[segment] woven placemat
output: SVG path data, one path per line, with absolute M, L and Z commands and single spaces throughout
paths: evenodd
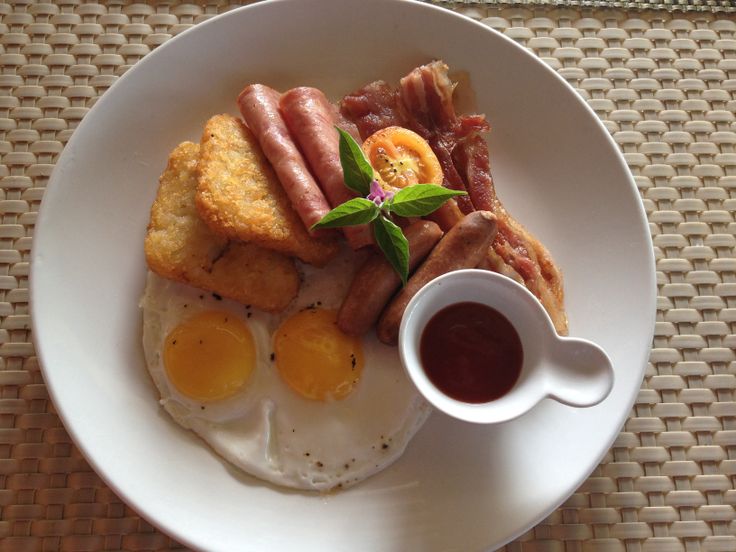
M 447 7 L 451 9 L 461 9 L 472 6 L 479 6 L 484 8 L 507 7 L 534 7 L 541 6 L 555 8 L 569 8 L 592 9 L 611 8 L 630 11 L 639 10 L 663 10 L 673 12 L 689 13 L 693 12 L 736 13 L 736 2 L 732 0 L 430 0 L 431 3 Z
M 647 373 L 633 411 L 613 447 L 586 483 L 550 517 L 506 548 L 510 551 L 736 551 L 736 334 L 736 22 L 732 16 L 702 11 L 687 12 L 602 10 L 542 7 L 512 8 L 462 2 L 450 6 L 510 36 L 540 56 L 574 86 L 598 114 L 622 149 L 636 180 L 649 218 L 657 261 L 659 292 L 657 327 Z M 91 550 L 155 550 L 180 548 L 125 506 L 90 468 L 70 440 L 48 398 L 31 342 L 27 283 L 34 222 L 53 164 L 76 126 L 99 97 L 125 71 L 162 42 L 231 5 L 226 3 L 190 4 L 163 2 L 150 5 L 121 2 L 86 3 L 76 0 L 42 3 L 19 0 L 0 4 L 0 372 L 0 551 Z

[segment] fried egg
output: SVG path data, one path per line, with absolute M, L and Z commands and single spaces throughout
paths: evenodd
M 408 443 L 429 415 L 430 408 L 415 389 L 400 364 L 397 349 L 383 345 L 372 334 L 359 339 L 343 335 L 335 325 L 336 312 L 348 288 L 355 263 L 352 252 L 344 252 L 322 270 L 303 265 L 303 283 L 298 297 L 287 310 L 278 315 L 266 313 L 184 284 L 167 280 L 149 272 L 141 305 L 143 313 L 143 343 L 147 368 L 160 395 L 160 404 L 178 424 L 195 432 L 218 454 L 242 470 L 260 479 L 291 488 L 322 491 L 350 486 L 386 468 L 401 456 Z

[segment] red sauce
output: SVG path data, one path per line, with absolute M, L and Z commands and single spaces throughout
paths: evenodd
M 511 389 L 519 377 L 523 361 L 523 351 L 517 331 L 504 315 L 488 306 L 473 302 L 461 302 L 442 309 L 431 318 L 422 334 L 420 344 L 420 356 L 423 367 L 429 378 L 438 389 L 452 398 L 469 403 L 484 403 L 501 397 Z

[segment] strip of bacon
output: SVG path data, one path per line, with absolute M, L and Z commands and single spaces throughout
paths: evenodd
M 442 61 L 436 61 L 415 69 L 400 81 L 400 96 L 405 108 L 417 126 L 424 127 L 429 134 L 429 139 L 437 142 L 450 153 L 455 168 L 463 180 L 474 209 L 492 211 L 498 218 L 498 232 L 488 256 L 487 267 L 508 275 L 517 275 L 527 288 L 538 297 L 550 315 L 559 334 L 567 334 L 567 318 L 564 310 L 562 277 L 545 247 L 508 213 L 497 196 L 491 174 L 490 159 L 487 145 L 481 133 L 486 132 L 488 127 L 483 118 L 478 116 L 458 117 L 455 112 L 452 98 L 454 86 L 448 75 L 448 68 Z
M 408 125 L 427 140 L 441 164 L 445 178 L 444 185 L 448 188 L 470 192 L 466 187 L 466 183 L 456 168 L 453 158 L 453 152 L 457 144 L 468 136 L 490 130 L 483 115 L 457 116 L 452 99 L 454 85 L 447 75 L 446 66 L 436 63 L 420 66 L 401 79 L 399 93 L 403 108 L 408 116 Z M 456 197 L 459 208 L 466 214 L 476 209 L 469 196 Z
M 524 284 L 540 301 L 550 315 L 557 331 L 563 335 L 567 333 L 567 320 L 564 308 L 564 297 L 562 276 L 547 250 L 539 241 L 508 213 L 496 194 L 490 170 L 490 163 L 487 144 L 482 136 L 478 135 L 468 140 L 459 148 L 456 157 L 466 179 L 473 203 L 480 210 L 489 210 L 498 216 L 498 232 L 484 267 L 507 275 Z
M 448 68 L 442 61 L 436 61 L 413 70 L 401 80 L 398 92 L 382 81 L 370 84 L 344 98 L 341 104 L 342 113 L 355 122 L 364 137 L 386 126 L 397 124 L 412 129 L 427 140 L 441 163 L 445 177 L 444 185 L 454 189 L 467 190 L 468 198 L 459 198 L 458 204 L 464 213 L 476 210 L 489 210 L 498 217 L 498 233 L 481 267 L 504 274 L 523 284 L 538 297 L 548 312 L 559 334 L 567 334 L 567 318 L 565 313 L 562 277 L 546 248 L 508 213 L 497 196 L 491 174 L 489 151 L 482 134 L 488 131 L 488 124 L 482 115 L 457 115 L 453 103 L 454 85 L 448 75 Z
M 257 139 L 265 155 L 271 163 L 292 205 L 308 230 L 326 214 L 330 211 L 330 205 L 312 176 L 301 154 L 292 139 L 278 108 L 280 97 L 280 93 L 264 85 L 254 84 L 246 87 L 239 95 L 237 101 L 241 113 L 246 123 Z
M 344 97 L 340 103 L 340 111 L 345 117 L 356 125 L 360 133 L 361 138 L 365 140 L 370 135 L 389 126 L 406 126 L 406 116 L 402 113 L 400 100 L 397 91 L 384 81 L 376 81 Z
M 312 171 L 316 176 L 321 189 L 331 205 L 335 207 L 355 197 L 355 193 L 345 186 L 343 172 L 340 161 L 339 148 L 339 135 L 335 128 L 338 122 L 337 111 L 320 90 L 309 87 L 298 87 L 288 91 L 281 96 L 279 106 L 283 117 L 289 130 L 306 158 Z M 356 250 L 373 242 L 370 225 L 350 226 L 342 229 L 351 247 Z M 357 135 L 357 130 L 352 123 L 343 122 L 343 129 Z

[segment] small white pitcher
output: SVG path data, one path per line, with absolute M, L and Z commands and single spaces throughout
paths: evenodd
M 478 423 L 497 423 L 507 421 L 522 415 L 547 396 L 564 404 L 576 407 L 592 406 L 604 400 L 612 389 L 614 377 L 611 361 L 603 349 L 588 340 L 558 336 L 551 320 L 537 298 L 524 287 L 508 277 L 487 270 L 468 269 L 451 272 L 432 280 L 415 295 L 408 305 L 402 319 L 399 337 L 400 356 L 405 369 L 419 391 L 434 407 L 458 419 Z M 421 364 L 420 347 L 422 332 L 427 324 L 437 312 L 450 305 L 461 302 L 474 302 L 489 306 L 504 315 L 518 332 L 523 350 L 523 362 L 520 375 L 512 388 L 503 396 L 485 403 L 467 403 L 447 396 L 430 381 Z

